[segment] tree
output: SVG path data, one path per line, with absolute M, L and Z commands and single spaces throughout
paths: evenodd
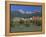
M 24 24 L 24 21 L 20 19 L 20 23 L 19 21 L 20 24 Z

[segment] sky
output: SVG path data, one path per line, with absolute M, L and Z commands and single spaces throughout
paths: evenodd
M 22 5 L 24 6 L 20 5 L 11 5 L 11 11 L 21 10 L 28 11 L 32 11 L 30 12 L 35 11 L 41 11 L 41 8 L 43 7 L 39 6 L 26 6 Z

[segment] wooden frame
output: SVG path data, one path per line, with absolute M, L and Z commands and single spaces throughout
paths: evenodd
M 10 36 L 19 35 L 28 35 L 32 34 L 30 35 L 35 34 L 40 34 L 45 33 L 45 3 L 41 3 L 29 2 L 23 2 L 11 1 L 6 1 L 6 7 L 5 5 L 6 10 L 5 11 L 7 12 L 5 13 L 6 15 L 5 14 L 6 18 L 5 16 L 6 20 L 5 24 L 6 22 L 6 28 L 5 26 L 6 29 L 6 33 L 5 31 L 6 35 L 6 36 Z M 42 32 L 26 32 L 22 33 L 24 32 L 18 33 L 10 33 L 9 29 L 10 31 L 10 20 L 9 22 L 10 18 L 10 4 L 17 4 L 30 5 L 42 5 Z

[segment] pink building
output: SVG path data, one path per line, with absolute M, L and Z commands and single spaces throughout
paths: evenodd
M 33 16 L 32 19 L 34 20 L 34 24 L 37 25 L 39 17 L 39 16 Z M 36 15 L 37 13 L 37 11 L 35 11 L 34 14 Z

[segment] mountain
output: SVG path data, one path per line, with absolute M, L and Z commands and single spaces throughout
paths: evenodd
M 17 17 L 21 17 L 28 18 L 34 16 L 41 16 L 42 12 L 25 12 L 21 10 L 17 10 L 15 11 L 11 11 L 11 18 Z

